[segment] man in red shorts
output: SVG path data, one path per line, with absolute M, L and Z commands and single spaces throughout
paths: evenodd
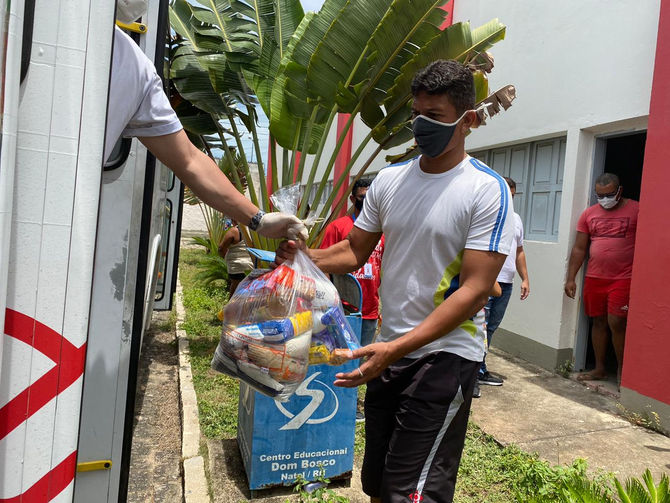
M 617 175 L 605 173 L 597 178 L 595 187 L 598 203 L 586 209 L 582 214 L 577 225 L 577 235 L 570 256 L 564 291 L 568 297 L 574 298 L 576 291 L 575 277 L 581 266 L 588 250 L 589 256 L 583 290 L 585 313 L 593 318 L 592 341 L 596 363 L 595 369 L 578 375 L 578 380 L 602 380 L 607 378 L 605 361 L 608 344 L 608 327 L 612 334 L 612 342 L 618 362 L 617 382 L 619 383 L 621 374 L 634 250 L 639 205 L 637 201 L 622 197 L 622 189 Z

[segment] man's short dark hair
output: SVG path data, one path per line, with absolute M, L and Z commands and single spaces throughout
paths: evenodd
M 366 188 L 370 186 L 373 180 L 369 179 L 359 179 L 353 184 L 352 193 L 355 197 L 356 191 L 360 188 Z
M 595 184 L 597 185 L 606 186 L 613 183 L 617 189 L 620 185 L 619 177 L 615 174 L 611 173 L 603 173 L 596 179 Z
M 508 177 L 503 177 L 504 179 L 507 183 L 511 190 L 517 191 L 516 190 L 516 184 L 514 180 Z
M 418 72 L 413 79 L 411 87 L 412 95 L 416 97 L 421 92 L 425 92 L 430 95 L 446 95 L 451 103 L 459 114 L 474 108 L 475 100 L 475 90 L 472 72 L 462 64 L 454 60 L 436 60 Z

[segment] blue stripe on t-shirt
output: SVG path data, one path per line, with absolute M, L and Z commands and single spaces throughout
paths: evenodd
M 501 193 L 501 204 L 490 240 L 489 251 L 493 251 L 498 252 L 499 248 L 499 244 L 507 213 L 508 202 L 507 191 L 505 188 L 506 182 L 500 175 L 477 159 L 471 158 L 471 164 L 477 169 L 494 177 L 498 181 Z
M 419 156 L 417 156 L 406 160 L 395 163 L 389 164 L 383 167 L 382 169 L 384 169 L 392 167 L 396 167 L 408 164 L 416 160 Z

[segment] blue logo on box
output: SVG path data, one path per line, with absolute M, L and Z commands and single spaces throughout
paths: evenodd
M 332 478 L 349 474 L 353 468 L 353 452 L 357 390 L 333 387 L 335 373 L 352 371 L 357 365 L 353 361 L 342 366 L 334 367 L 323 365 L 311 367 L 308 375 L 288 402 L 281 403 L 253 390 L 245 384 L 241 384 L 238 429 L 238 442 L 249 481 L 249 488 L 253 490 L 279 485 L 293 485 L 299 477 L 309 480 L 315 480 L 320 477 Z
M 331 478 L 350 476 L 353 466 L 356 403 L 358 394 L 357 389 L 334 387 L 335 373 L 349 372 L 358 367 L 358 362 L 352 361 L 336 367 L 325 365 L 311 366 L 305 379 L 287 402 L 281 403 L 255 391 L 244 383 L 240 383 L 240 398 L 238 412 L 238 443 L 247 475 L 250 490 L 255 490 L 281 485 L 294 485 L 299 476 L 310 481 L 320 477 Z M 361 317 L 347 317 L 356 334 L 360 339 Z
M 321 374 L 321 372 L 317 372 L 307 377 L 295 391 L 295 395 L 299 397 L 308 397 L 312 400 L 298 412 L 294 413 L 287 409 L 282 403 L 275 401 L 277 407 L 283 415 L 290 419 L 280 430 L 296 430 L 300 428 L 305 424 L 320 424 L 328 422 L 337 414 L 339 407 L 339 401 L 335 392 L 330 386 L 321 380 L 317 379 Z M 288 403 L 293 404 L 294 400 Z

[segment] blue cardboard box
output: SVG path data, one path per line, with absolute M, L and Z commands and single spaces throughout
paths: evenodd
M 340 366 L 319 365 L 310 367 L 306 378 L 288 402 L 281 403 L 254 390 L 244 383 L 240 383 L 240 397 L 238 411 L 238 442 L 250 489 L 257 490 L 279 485 L 294 485 L 299 476 L 307 480 L 315 480 L 320 477 L 330 478 L 350 476 L 353 468 L 353 458 L 357 389 L 334 387 L 335 373 L 351 371 L 358 366 L 358 361 L 352 361 Z M 348 316 L 348 321 L 360 339 L 361 316 Z

